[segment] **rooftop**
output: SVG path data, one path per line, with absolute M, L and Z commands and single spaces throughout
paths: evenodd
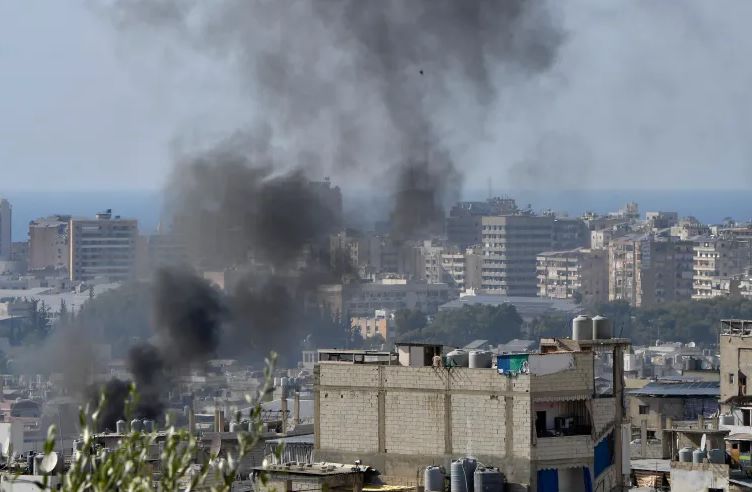
M 641 388 L 628 391 L 628 395 L 641 396 L 664 397 L 700 397 L 717 398 L 720 393 L 720 382 L 651 382 Z

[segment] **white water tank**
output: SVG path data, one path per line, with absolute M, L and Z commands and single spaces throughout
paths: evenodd
M 469 361 L 469 356 L 467 351 L 462 349 L 456 349 L 447 353 L 446 357 L 449 364 L 454 367 L 468 367 Z
M 587 316 L 583 315 L 579 315 L 572 320 L 572 340 L 591 340 L 593 332 L 593 326 L 591 318 Z
M 488 351 L 482 350 L 472 350 L 469 354 L 469 368 L 492 368 L 492 353 Z
M 602 340 L 609 339 L 613 337 L 612 325 L 610 320 L 607 318 L 599 315 L 592 318 L 592 338 L 595 340 Z

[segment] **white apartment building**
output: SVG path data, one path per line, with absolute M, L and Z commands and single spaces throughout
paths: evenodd
M 727 290 L 722 287 L 729 284 L 729 293 L 733 288 L 733 277 L 742 274 L 749 265 L 749 242 L 731 238 L 711 237 L 700 237 L 695 239 L 693 262 L 693 299 L 705 299 L 720 295 Z
M 543 297 L 562 299 L 571 299 L 580 295 L 583 303 L 591 304 L 608 301 L 608 252 L 604 250 L 595 250 L 578 248 L 573 250 L 541 253 L 537 257 L 538 296 Z
M 482 290 L 488 293 L 512 296 L 537 296 L 536 266 L 536 257 L 540 253 L 551 249 L 553 241 L 553 230 L 554 216 L 510 215 L 508 216 L 482 216 L 482 250 L 483 254 L 482 271 Z
M 97 214 L 95 219 L 86 219 L 72 218 L 69 223 L 69 272 L 71 281 L 85 281 L 100 277 L 115 281 L 121 281 L 131 278 L 134 272 L 138 231 L 136 220 L 128 219 L 123 219 L 118 216 L 112 217 L 111 210 Z

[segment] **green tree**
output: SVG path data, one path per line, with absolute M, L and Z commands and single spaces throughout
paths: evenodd
M 394 325 L 396 337 L 399 340 L 405 334 L 420 330 L 426 326 L 427 322 L 427 318 L 425 314 L 419 310 L 403 309 L 395 311 L 394 318 Z

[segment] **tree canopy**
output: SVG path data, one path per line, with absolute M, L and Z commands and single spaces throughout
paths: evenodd
M 729 318 L 752 319 L 752 299 L 718 297 L 710 299 L 695 301 L 681 301 L 662 304 L 654 307 L 642 308 L 631 307 L 626 301 L 616 301 L 597 305 L 590 314 L 600 314 L 612 320 L 614 328 L 614 336 L 630 338 L 633 344 L 642 345 L 654 343 L 658 339 L 669 341 L 677 341 L 685 343 L 692 341 L 704 344 L 718 344 L 720 320 Z M 531 323 L 532 332 L 535 337 L 562 337 L 571 335 L 571 316 L 562 314 L 539 317 Z
M 499 306 L 473 305 L 465 305 L 460 308 L 442 311 L 436 314 L 430 324 L 403 333 L 398 329 L 398 341 L 408 341 L 438 343 L 453 346 L 463 346 L 477 339 L 486 339 L 492 344 L 503 343 L 520 336 L 523 321 L 514 306 L 509 304 L 503 304 Z

